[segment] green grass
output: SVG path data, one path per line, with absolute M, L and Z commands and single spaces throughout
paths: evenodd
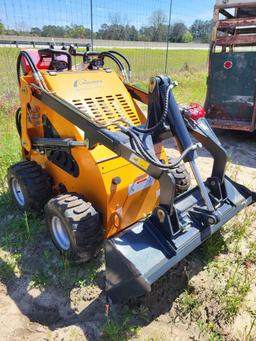
M 206 92 L 206 78 L 208 62 L 208 52 L 204 51 L 186 50 L 187 51 L 177 50 L 171 50 L 169 53 L 167 73 L 172 79 L 177 81 L 179 85 L 175 90 L 175 95 L 178 102 L 184 104 L 194 102 L 204 103 Z M 148 80 L 153 76 L 164 74 L 165 70 L 165 58 L 166 54 L 164 50 L 134 49 L 117 49 L 122 53 L 127 56 L 130 61 L 133 70 L 132 79 L 135 84 L 147 91 L 148 84 Z M 109 63 L 110 66 L 113 67 L 113 63 Z
M 228 278 L 226 284 L 224 288 L 223 293 L 221 293 L 221 300 L 223 304 L 225 315 L 226 318 L 230 320 L 236 316 L 241 308 L 244 300 L 249 291 L 251 286 L 250 279 L 245 268 L 243 268 L 242 264 L 238 263 L 234 270 Z
M 216 325 L 211 321 L 210 322 L 206 322 L 202 320 L 198 320 L 197 323 L 197 325 L 201 333 L 205 335 L 208 335 L 208 341 L 222 341 L 222 339 L 220 335 L 218 333 L 216 329 L 217 329 Z
M 251 241 L 249 244 L 249 252 L 246 258 L 248 260 L 255 264 L 256 264 L 256 243 L 255 241 Z
M 17 48 L 0 48 L 0 80 L 1 78 L 0 87 L 0 112 L 3 107 L 11 107 L 12 105 L 17 103 L 17 99 L 18 89 L 17 85 L 16 66 L 16 61 L 19 51 Z
M 132 311 L 125 305 L 117 314 L 111 313 L 106 317 L 106 321 L 103 327 L 103 332 L 102 339 L 108 341 L 124 341 L 136 338 L 140 329 L 139 325 L 137 320 L 136 322 L 136 312 Z
M 178 306 L 177 313 L 183 318 L 187 318 L 189 314 L 190 315 L 193 315 L 193 317 L 199 316 L 198 315 L 197 307 L 198 308 L 200 304 L 200 302 L 197 296 L 195 295 L 187 289 L 187 290 L 184 291 L 179 298 L 178 302 Z
M 133 72 L 133 76 L 134 80 L 144 81 L 153 76 L 159 74 L 164 74 L 165 70 L 165 62 L 166 52 L 163 50 L 137 49 L 117 49 L 122 53 L 127 56 L 131 64 Z M 207 69 L 207 51 L 202 51 L 188 50 L 184 51 L 180 50 L 171 50 L 169 52 L 167 72 L 170 76 L 175 75 L 181 74 L 185 72 L 205 72 Z

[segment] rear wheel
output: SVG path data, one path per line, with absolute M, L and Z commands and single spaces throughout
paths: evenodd
M 45 212 L 46 220 L 53 242 L 62 255 L 77 263 L 85 262 L 95 257 L 102 247 L 103 239 L 103 229 L 98 212 L 93 208 L 92 204 L 83 200 L 82 196 L 74 193 L 69 193 L 60 195 L 50 200 L 45 207 Z
M 182 194 L 188 190 L 191 184 L 191 178 L 189 172 L 187 171 L 184 163 L 180 163 L 177 167 L 171 170 L 170 173 L 174 176 L 176 184 L 176 195 Z M 174 160 L 172 158 L 168 158 L 168 163 L 172 164 Z
M 51 180 L 48 174 L 34 161 L 23 161 L 11 166 L 8 170 L 8 184 L 12 199 L 16 207 L 21 210 L 39 210 L 43 208 L 45 204 L 50 198 L 52 194 Z

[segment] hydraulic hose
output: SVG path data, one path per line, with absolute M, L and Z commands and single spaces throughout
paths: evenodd
M 127 75 L 125 68 L 123 64 L 118 58 L 114 56 L 114 54 L 118 55 L 123 58 L 126 62 L 128 66 L 129 73 L 131 72 L 131 68 L 128 59 L 120 53 L 115 51 L 109 51 L 97 52 L 92 51 L 88 52 L 85 52 L 83 55 L 83 59 L 85 63 L 87 61 L 87 57 L 94 57 L 102 58 L 107 57 L 113 60 L 117 65 L 122 75 L 127 82 L 129 81 L 129 77 Z
M 112 54 L 113 53 L 103 51 L 103 52 L 100 53 L 99 57 L 107 57 L 113 60 L 118 66 L 121 72 L 121 73 L 127 82 L 129 81 L 128 78 L 125 68 L 122 62 Z
M 167 89 L 165 99 L 165 104 L 163 113 L 161 118 L 158 123 L 154 126 L 150 128 L 139 128 L 135 126 L 132 127 L 133 130 L 142 133 L 151 133 L 155 131 L 160 127 L 162 123 L 164 123 L 168 115 L 168 111 L 169 97 L 171 91 L 174 86 L 172 83 Z
M 29 55 L 26 51 L 21 51 L 18 57 L 17 62 L 17 75 L 19 86 L 20 84 L 20 78 L 21 76 L 20 69 L 22 57 L 25 57 L 33 73 L 35 72 L 35 66 L 32 60 L 32 63 Z
M 124 59 L 126 63 L 128 68 L 129 80 L 131 79 L 132 70 L 131 67 L 129 60 L 124 55 L 117 51 L 110 50 L 109 52 L 108 50 L 109 53 L 118 55 L 119 56 Z
M 197 148 L 202 146 L 201 143 L 198 143 L 190 146 L 185 150 L 184 151 L 176 161 L 171 164 L 166 165 L 161 163 L 146 151 L 140 139 L 134 132 L 123 127 L 122 130 L 125 133 L 131 136 L 135 144 L 135 145 L 143 157 L 150 163 L 158 167 L 165 169 L 171 169 L 176 168 L 185 157 L 191 152 L 196 150 Z
M 46 89 L 48 89 L 47 88 L 43 79 L 39 71 L 35 65 L 32 59 L 29 54 L 25 51 L 21 51 L 18 57 L 17 62 L 17 76 L 19 85 L 21 84 L 20 81 L 20 70 L 22 57 L 24 57 L 27 61 L 32 71 L 34 77 L 37 82 L 40 86 L 41 88 Z

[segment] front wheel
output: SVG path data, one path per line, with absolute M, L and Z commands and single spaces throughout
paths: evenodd
M 66 194 L 60 195 L 50 200 L 45 207 L 45 213 L 47 225 L 49 229 L 52 240 L 54 244 L 61 254 L 76 263 L 80 263 L 88 261 L 97 255 L 102 246 L 103 240 L 103 229 L 98 212 L 93 207 L 91 203 L 87 202 L 79 195 L 75 193 L 68 193 Z

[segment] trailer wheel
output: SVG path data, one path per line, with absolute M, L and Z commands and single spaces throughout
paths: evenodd
M 51 198 L 52 194 L 52 189 L 50 176 L 35 161 L 23 161 L 11 166 L 8 170 L 8 176 L 7 174 L 9 188 L 13 202 L 17 208 L 23 211 L 30 210 L 41 210 L 44 206 L 47 201 Z
M 184 163 L 180 163 L 177 167 L 171 170 L 170 173 L 174 176 L 176 184 L 176 195 L 182 194 L 188 190 L 191 184 L 191 178 L 189 172 L 187 171 Z M 168 162 L 171 164 L 173 161 L 173 159 L 172 158 L 168 158 Z
M 45 207 L 45 212 L 46 220 L 52 240 L 54 244 L 61 254 L 68 258 L 68 259 L 77 263 L 87 262 L 98 254 L 102 246 L 103 240 L 103 229 L 98 212 L 93 207 L 91 203 L 84 201 L 83 197 L 75 193 L 68 193 L 66 194 L 60 195 L 50 200 Z

